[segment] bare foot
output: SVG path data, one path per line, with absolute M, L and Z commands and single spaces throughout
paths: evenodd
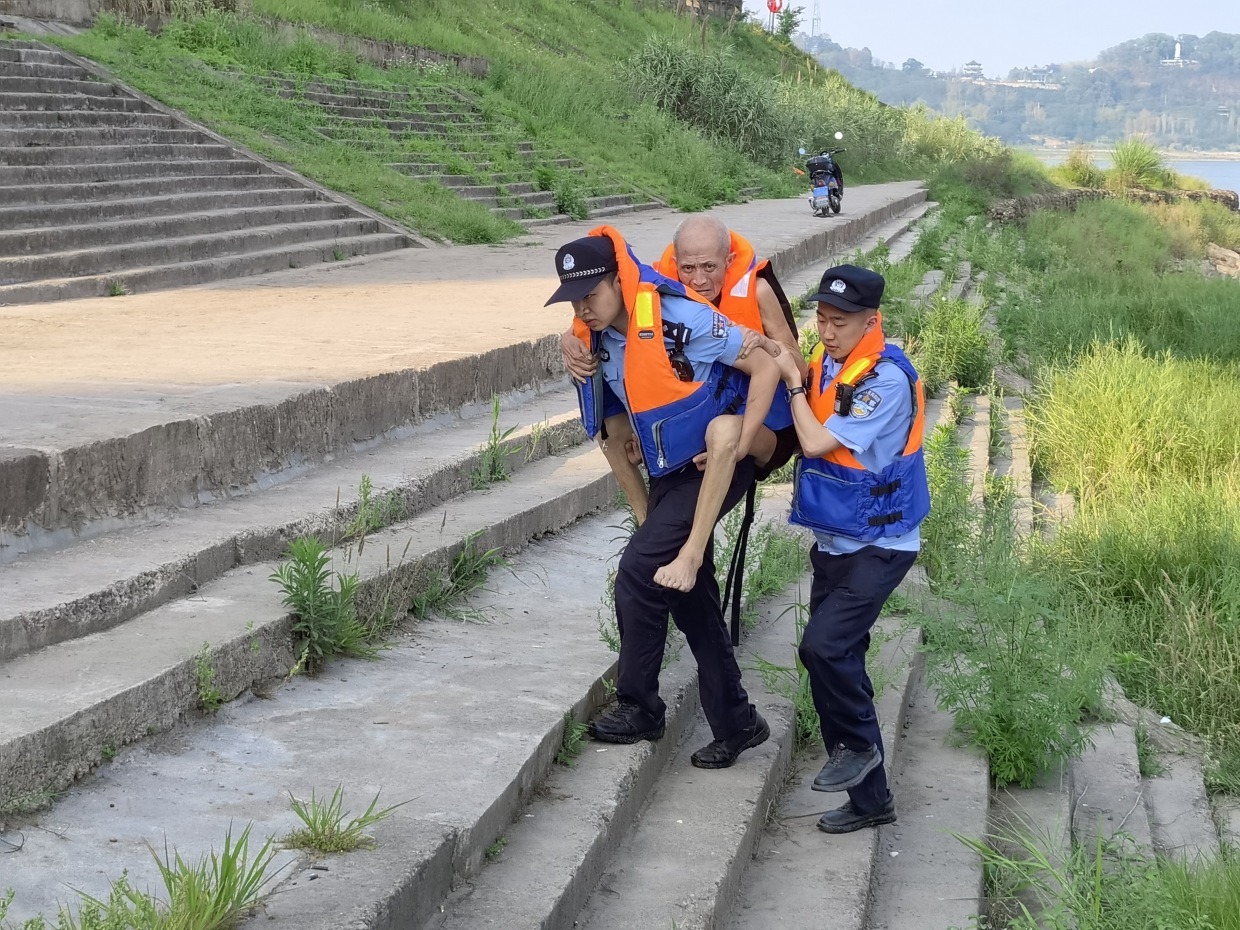
M 694 557 L 682 550 L 673 562 L 659 568 L 654 575 L 654 580 L 656 584 L 686 593 L 692 590 L 697 580 L 697 575 L 702 563 L 702 556 Z

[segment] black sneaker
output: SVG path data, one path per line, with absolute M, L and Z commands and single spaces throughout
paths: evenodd
M 876 768 L 882 764 L 882 757 L 875 744 L 862 752 L 851 751 L 841 743 L 836 746 L 829 759 L 813 782 L 812 786 L 813 790 L 828 792 L 844 791 L 857 786 Z
M 727 739 L 715 740 L 691 755 L 691 762 L 695 767 L 707 769 L 720 769 L 732 766 L 743 751 L 758 746 L 767 740 L 770 735 L 769 725 L 755 709 L 753 725 Z
M 894 823 L 897 819 L 894 797 L 889 792 L 887 802 L 878 810 L 868 814 L 858 812 L 850 800 L 839 808 L 823 813 L 817 824 L 818 828 L 826 833 L 837 834 L 849 833 L 868 827 Z
M 590 734 L 594 739 L 610 743 L 629 744 L 645 740 L 656 740 L 662 737 L 665 731 L 665 718 L 661 717 L 657 719 L 636 704 L 621 700 L 614 709 L 594 722 L 590 728 Z

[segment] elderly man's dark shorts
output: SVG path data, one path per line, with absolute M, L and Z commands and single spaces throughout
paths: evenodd
M 775 432 L 776 444 L 774 453 L 769 463 L 764 467 L 758 469 L 756 473 L 756 479 L 762 481 L 781 468 L 796 454 L 800 451 L 795 426 L 790 426 Z

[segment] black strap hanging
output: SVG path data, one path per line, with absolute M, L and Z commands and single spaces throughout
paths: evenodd
M 755 516 L 757 483 L 753 481 L 746 492 L 745 511 L 734 548 L 725 586 L 723 601 L 724 606 L 731 600 L 731 640 L 734 647 L 739 646 L 741 627 L 741 600 L 743 589 L 743 576 L 749 532 Z

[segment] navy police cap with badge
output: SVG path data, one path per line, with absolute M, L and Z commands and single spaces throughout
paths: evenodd
M 822 277 L 818 292 L 807 298 L 809 302 L 822 302 L 847 312 L 858 312 L 878 309 L 885 289 L 885 280 L 882 275 L 874 271 L 849 264 L 829 268 Z
M 604 275 L 618 271 L 614 245 L 611 239 L 605 236 L 588 236 L 565 244 L 557 252 L 555 259 L 556 270 L 561 284 L 544 306 L 559 302 L 582 300 L 591 292 Z

